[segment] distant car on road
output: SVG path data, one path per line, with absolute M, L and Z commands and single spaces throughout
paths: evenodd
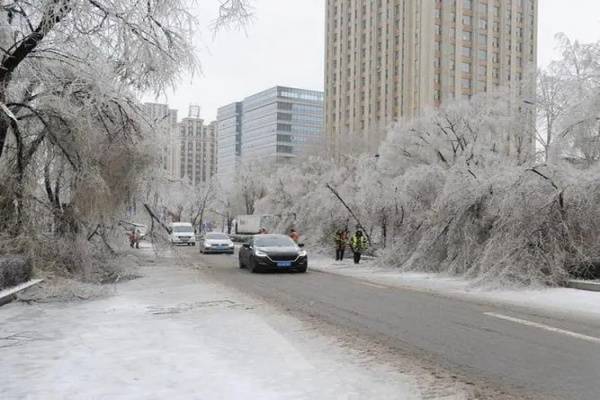
M 170 238 L 170 242 L 175 245 L 180 244 L 184 244 L 190 246 L 195 246 L 195 233 L 193 227 L 191 223 L 186 223 L 178 222 L 170 224 L 171 231 Z
M 286 235 L 270 234 L 252 236 L 249 242 L 244 244 L 239 253 L 239 268 L 247 268 L 252 272 L 289 270 L 303 273 L 307 271 L 308 262 L 307 252 L 302 249 L 303 245 L 298 245 Z
M 234 254 L 234 244 L 228 235 L 224 233 L 211 232 L 205 234 L 200 238 L 199 243 L 199 247 L 200 253 L 217 253 Z

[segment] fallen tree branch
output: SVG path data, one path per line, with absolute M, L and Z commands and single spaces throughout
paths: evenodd
M 553 187 L 555 189 L 558 191 L 560 191 L 560 190 L 557 185 L 556 185 L 552 179 L 545 175 L 540 172 L 534 167 L 535 168 L 533 168 L 526 170 L 534 173 L 546 180 L 550 182 L 550 183 Z
M 91 234 L 88 235 L 87 240 L 87 241 L 91 241 L 91 240 L 94 236 L 98 234 L 98 231 L 100 227 L 100 224 L 98 224 Z
M 144 203 L 144 207 L 152 219 L 156 221 L 169 235 L 172 233 L 171 229 L 166 226 L 161 219 L 157 217 L 148 204 Z
M 329 184 L 325 185 L 340 201 L 348 211 L 355 220 L 360 229 L 361 229 L 367 238 L 368 242 L 372 243 L 370 236 L 368 232 L 360 221 L 359 219 L 353 211 L 336 190 Z
M 560 190 L 560 189 L 551 178 L 545 175 L 540 172 L 534 167 L 534 168 L 529 169 L 526 171 L 530 171 L 536 174 L 546 180 L 549 181 L 552 186 L 558 192 L 558 202 L 562 212 L 564 213 L 564 190 Z

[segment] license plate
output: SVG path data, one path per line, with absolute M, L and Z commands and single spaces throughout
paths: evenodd
M 292 266 L 292 262 L 290 261 L 284 261 L 282 262 L 277 262 L 277 266 L 283 268 L 287 267 L 291 267 Z

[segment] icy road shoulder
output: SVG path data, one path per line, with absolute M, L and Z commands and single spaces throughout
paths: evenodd
M 361 399 L 366 398 L 411 400 L 419 398 L 412 380 L 386 365 L 369 362 L 345 351 L 332 338 L 324 337 L 303 323 L 223 287 L 204 281 L 194 270 L 170 266 L 154 266 L 140 269 L 143 278 L 118 285 L 117 295 L 89 302 L 28 305 L 17 303 L 0 308 L 0 399 L 166 399 Z
M 510 307 L 522 307 L 538 313 L 561 318 L 569 318 L 579 320 L 587 320 L 596 323 L 600 322 L 600 292 L 590 292 L 567 288 L 551 288 L 495 289 L 474 287 L 473 282 L 464 278 L 432 273 L 403 272 L 398 269 L 377 267 L 372 259 L 366 260 L 359 265 L 354 265 L 351 259 L 347 259 L 342 262 L 335 261 L 330 257 L 315 255 L 311 261 L 311 268 L 318 271 L 342 275 L 366 281 L 376 285 L 382 285 L 400 288 L 425 291 L 475 301 Z

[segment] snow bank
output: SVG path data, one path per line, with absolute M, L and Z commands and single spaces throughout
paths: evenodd
M 563 288 L 549 288 L 545 287 L 516 289 L 497 289 L 483 288 L 477 285 L 471 280 L 441 273 L 402 272 L 397 269 L 382 267 L 373 259 L 356 266 L 349 259 L 342 262 L 337 262 L 327 257 L 321 255 L 311 256 L 310 268 L 326 272 L 362 279 L 373 283 L 395 287 L 427 291 L 485 302 L 495 305 L 501 304 L 526 308 L 554 315 L 589 319 L 600 321 L 600 293 Z

